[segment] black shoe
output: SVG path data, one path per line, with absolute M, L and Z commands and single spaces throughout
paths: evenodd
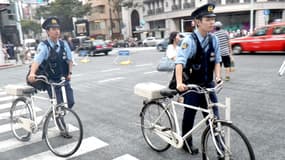
M 193 146 L 194 145 L 190 146 L 189 145 L 190 151 L 189 150 L 185 144 L 183 147 L 184 151 L 189 152 L 187 153 L 191 153 L 191 155 L 195 155 L 199 153 L 199 149 Z
M 67 139 L 71 139 L 72 137 L 73 136 L 68 133 L 70 132 L 65 131 L 61 131 L 60 134 L 61 136 Z

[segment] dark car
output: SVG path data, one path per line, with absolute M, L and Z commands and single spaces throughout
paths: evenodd
M 119 48 L 124 47 L 125 48 L 129 47 L 129 45 L 128 41 L 123 40 L 119 40 L 115 42 L 114 41 L 113 47 Z
M 166 51 L 168 45 L 169 39 L 170 38 L 165 38 L 165 39 L 161 41 L 161 42 L 156 45 L 157 50 L 161 52 L 164 51 Z
M 87 55 L 94 56 L 95 54 L 104 53 L 106 55 L 108 55 L 109 52 L 112 51 L 112 46 L 108 44 L 102 40 L 85 40 L 84 42 L 83 40 L 81 47 L 80 46 L 80 51 L 82 51 L 78 54 L 81 56 L 86 56 L 84 55 L 82 54 L 89 54 Z M 80 53 L 81 53 L 82 53 L 81 55 Z

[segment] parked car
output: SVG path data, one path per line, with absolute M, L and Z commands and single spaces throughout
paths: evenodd
M 143 46 L 147 47 L 148 46 L 155 46 L 164 39 L 160 39 L 155 37 L 147 37 L 147 38 L 143 40 Z
M 94 56 L 95 54 L 104 53 L 106 55 L 108 55 L 109 52 L 112 51 L 112 46 L 109 44 L 108 44 L 102 40 L 86 40 L 82 42 L 82 47 L 81 45 L 79 55 L 81 56 L 85 56 L 82 54 L 87 54 L 91 56 Z M 86 52 L 83 51 L 88 51 Z
M 251 35 L 243 37 L 231 39 L 230 41 L 231 47 L 233 51 L 233 54 L 239 54 L 243 52 L 250 52 L 250 53 L 263 51 L 264 52 L 273 51 L 277 51 L 284 52 L 285 50 L 285 23 L 276 22 L 262 27 L 257 28 Z
M 169 38 L 166 38 L 164 39 L 156 45 L 157 50 L 161 52 L 166 51 L 169 41 Z
M 129 45 L 128 41 L 122 40 L 117 40 L 116 42 L 115 40 L 113 47 L 119 48 L 124 47 L 125 48 L 129 47 Z

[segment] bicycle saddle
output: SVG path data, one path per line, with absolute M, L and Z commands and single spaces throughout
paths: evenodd
M 160 93 L 163 97 L 174 98 L 172 97 L 178 93 L 177 90 L 169 89 L 168 88 L 160 90 Z

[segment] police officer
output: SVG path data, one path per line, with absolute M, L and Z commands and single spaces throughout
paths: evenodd
M 176 89 L 181 92 L 187 90 L 186 83 L 197 84 L 204 87 L 214 87 L 215 83 L 214 80 L 217 82 L 221 81 L 220 72 L 220 65 L 221 59 L 217 37 L 208 32 L 213 31 L 216 16 L 213 11 L 216 5 L 210 3 L 202 6 L 196 9 L 191 15 L 194 19 L 196 28 L 193 33 L 189 36 L 184 38 L 182 42 L 181 48 L 178 52 L 176 60 L 176 65 L 175 72 L 177 84 Z M 192 129 L 194 122 L 196 110 L 185 108 L 182 123 L 182 134 L 185 135 L 188 131 Z M 184 103 L 190 105 L 205 107 L 205 97 L 198 93 L 190 92 L 184 96 Z M 192 137 L 186 140 L 188 145 L 184 144 L 183 149 L 186 151 L 191 151 L 191 154 L 196 154 L 200 151 L 192 145 Z M 182 74 L 185 71 L 190 78 L 187 82 L 183 83 Z M 214 93 L 209 96 L 213 102 L 217 102 L 216 96 Z M 218 109 L 214 106 L 214 113 L 218 118 Z M 213 72 L 215 76 L 214 79 Z
M 48 37 L 46 41 L 40 42 L 37 48 L 37 52 L 31 65 L 31 69 L 28 78 L 29 82 L 35 82 L 36 72 L 41 64 L 45 62 L 50 63 L 49 59 L 52 49 L 57 54 L 57 58 L 55 62 L 54 61 L 51 63 L 58 63 L 50 66 L 56 66 L 55 68 L 51 68 L 56 72 L 54 73 L 48 74 L 48 79 L 55 81 L 60 81 L 61 76 L 65 76 L 67 80 L 65 85 L 68 104 L 68 107 L 71 108 L 74 104 L 73 90 L 72 89 L 69 82 L 71 80 L 72 70 L 72 63 L 73 65 L 71 51 L 67 43 L 59 40 L 60 36 L 60 26 L 59 19 L 55 17 L 48 17 L 44 22 L 41 27 L 46 30 Z M 55 89 L 56 93 L 57 101 L 60 104 L 63 100 L 60 87 Z M 47 90 L 50 97 L 51 97 L 51 90 L 48 86 Z

